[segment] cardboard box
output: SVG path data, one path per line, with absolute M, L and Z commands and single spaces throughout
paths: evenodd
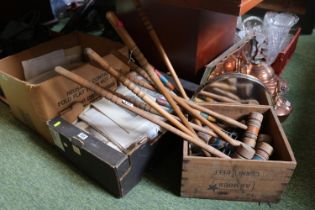
M 153 140 L 144 139 L 139 142 L 126 153 L 121 152 L 116 150 L 84 131 L 69 123 L 60 117 L 57 117 L 48 122 L 49 128 L 53 137 L 54 143 L 62 154 L 77 167 L 90 177 L 95 180 L 110 193 L 118 197 L 122 197 L 128 193 L 141 179 L 143 172 L 153 153 L 156 142 L 161 138 L 164 133 L 164 130 Z
M 46 139 L 51 142 L 51 137 L 46 122 L 51 119 L 59 115 L 59 113 L 75 102 L 81 101 L 87 104 L 98 96 L 91 91 L 88 91 L 71 81 L 60 76 L 56 76 L 38 84 L 32 84 L 25 81 L 24 74 L 21 62 L 56 50 L 69 48 L 80 45 L 83 48 L 90 47 L 103 56 L 115 49 L 120 49 L 122 45 L 107 39 L 88 35 L 77 32 L 60 37 L 22 52 L 5 58 L 0 61 L 0 93 L 2 100 L 8 103 L 14 115 L 28 126 L 34 129 Z M 85 64 L 73 70 L 73 72 L 78 74 L 91 81 L 105 87 L 116 88 L 116 81 L 105 72 L 88 64 Z M 119 69 L 127 66 L 110 57 L 109 61 L 115 67 Z
M 243 160 L 239 159 L 226 160 L 221 158 L 192 156 L 189 154 L 187 141 L 184 143 L 183 152 L 182 178 L 181 183 L 181 196 L 186 197 L 211 198 L 214 199 L 247 201 L 270 202 L 276 202 L 280 200 L 282 193 L 288 184 L 297 164 L 292 150 L 281 125 L 273 109 L 268 106 L 255 106 L 229 105 L 212 105 L 207 107 L 233 118 L 237 119 L 254 111 L 263 113 L 264 117 L 261 130 L 262 132 L 270 135 L 273 140 L 274 153 L 271 157 L 269 161 Z

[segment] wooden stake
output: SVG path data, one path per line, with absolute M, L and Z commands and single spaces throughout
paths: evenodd
M 186 127 L 190 130 L 193 135 L 197 136 L 197 135 L 191 127 L 188 122 L 188 121 L 178 106 L 170 95 L 168 91 L 157 76 L 154 71 L 155 70 L 153 66 L 149 63 L 134 41 L 128 33 L 124 27 L 121 21 L 119 21 L 115 14 L 112 12 L 107 12 L 106 16 L 109 21 L 120 37 L 129 49 L 133 54 L 141 66 L 145 69 L 152 80 L 156 87 L 161 92 L 159 93 L 163 94 L 168 101 L 172 107 L 174 111 Z
M 79 76 L 61 67 L 56 67 L 55 70 L 58 74 L 62 75 L 67 78 L 93 91 L 109 100 L 118 105 L 128 110 L 137 114 L 150 121 L 171 132 L 185 139 L 191 143 L 196 145 L 200 147 L 210 153 L 218 157 L 226 158 L 227 159 L 231 159 L 230 157 L 219 151 L 207 144 L 202 141 L 191 136 L 177 129 L 170 125 L 165 122 L 158 119 L 151 114 L 133 106 L 132 104 L 127 103 L 122 99 L 112 94 L 108 91 L 98 86 Z
M 200 111 L 201 116 L 202 114 L 202 112 L 208 114 L 209 116 L 208 120 L 212 122 L 215 122 L 215 119 L 211 118 L 211 116 L 224 122 L 230 125 L 235 126 L 242 129 L 246 130 L 248 127 L 248 126 L 235 120 L 234 119 L 218 113 L 216 112 L 199 105 L 189 100 L 185 100 L 185 102 L 191 106 L 193 108 Z M 141 86 L 149 89 L 153 91 L 156 91 L 155 88 L 148 83 L 142 81 L 138 83 L 138 81 L 134 80 L 135 83 Z M 176 96 L 177 100 L 184 100 L 178 96 L 177 96 L 174 94 L 171 95 L 174 99 Z
M 86 48 L 86 53 L 91 60 L 97 63 L 100 67 L 106 71 L 111 75 L 118 80 L 125 86 L 133 92 L 144 101 L 147 103 L 157 111 L 164 117 L 181 130 L 189 135 L 194 135 L 194 132 L 192 132 L 186 127 L 169 114 L 168 112 L 163 109 L 154 101 L 146 94 L 139 89 L 141 88 L 138 87 L 121 73 L 110 66 L 107 61 L 106 61 L 99 55 L 96 52 L 89 48 Z
M 144 25 L 160 54 L 163 59 L 164 62 L 172 76 L 178 89 L 180 93 L 185 99 L 189 99 L 174 69 L 169 58 L 166 53 L 158 36 L 151 22 L 145 13 L 141 5 L 141 2 L 138 0 L 133 0 L 139 15 L 142 20 Z
M 189 100 L 185 100 L 191 107 L 207 114 L 208 114 L 213 117 L 227 123 L 227 124 L 235 126 L 246 130 L 247 128 L 247 126 L 245 124 L 241 123 L 234 119 L 218 113 L 204 107 L 200 106 L 197 104 L 193 102 L 188 99 Z M 151 91 L 156 91 L 153 86 L 149 86 L 149 83 L 142 87 L 150 87 L 147 89 L 153 90 Z M 139 68 L 137 64 L 132 63 L 133 69 L 137 69 Z M 141 74 L 143 77 L 147 77 L 147 72 L 143 72 L 143 70 Z M 182 99 L 174 94 L 171 94 L 172 98 L 176 97 L 180 100 Z M 142 85 L 138 83 L 141 87 Z M 213 121 L 211 118 L 210 121 Z M 196 124 L 198 122 L 197 120 Z M 121 57 L 123 56 L 118 56 Z M 142 81 L 141 83 L 143 83 Z
M 209 97 L 212 99 L 214 99 L 222 102 L 233 103 L 240 104 L 240 102 L 224 96 L 219 95 L 205 91 L 201 91 L 197 94 L 199 95 L 199 94 L 204 96 Z

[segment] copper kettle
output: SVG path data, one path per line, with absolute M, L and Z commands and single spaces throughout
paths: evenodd
M 292 106 L 290 102 L 284 97 L 284 94 L 288 91 L 288 87 L 287 83 L 276 75 L 272 67 L 267 64 L 268 63 L 262 62 L 260 62 L 256 64 L 251 63 L 247 68 L 247 74 L 254 76 L 260 80 L 265 86 L 267 90 L 271 95 L 273 97 L 274 105 L 275 110 L 280 119 L 284 119 L 290 114 L 292 110 Z

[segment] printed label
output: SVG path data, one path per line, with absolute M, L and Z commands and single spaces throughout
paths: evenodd
M 214 171 L 213 178 L 207 187 L 208 190 L 214 192 L 223 192 L 236 191 L 240 193 L 251 192 L 254 190 L 255 186 L 255 180 L 260 177 L 264 175 L 259 171 L 255 170 L 237 169 L 218 169 Z
M 67 106 L 77 99 L 84 100 L 81 102 L 85 103 L 94 100 L 94 99 L 99 96 L 92 91 L 86 88 L 79 85 L 78 85 L 71 89 L 69 89 L 66 93 L 66 97 L 61 100 L 57 102 L 58 107 L 63 107 Z M 114 86 L 115 85 L 115 81 L 105 72 L 104 72 L 89 80 L 93 83 L 99 86 L 105 87 L 106 88 L 110 88 Z M 86 97 L 82 99 L 83 96 L 87 96 Z
M 220 177 L 258 177 L 260 176 L 260 172 L 255 170 L 240 170 L 220 169 L 215 171 L 214 175 Z
M 208 185 L 208 190 L 212 191 L 214 192 L 223 190 L 232 191 L 239 191 L 243 192 L 247 191 L 248 192 L 253 191 L 255 184 L 255 182 L 249 182 L 225 181 L 227 182 L 223 181 L 216 180 L 218 181 L 214 181 L 212 184 Z
M 77 136 L 82 140 L 84 140 L 88 138 L 88 134 L 87 136 L 86 134 L 81 132 L 81 134 L 80 132 Z

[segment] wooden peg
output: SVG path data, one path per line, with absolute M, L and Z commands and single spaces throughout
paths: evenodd
M 251 138 L 256 141 L 260 130 L 261 124 L 263 119 L 263 115 L 261 113 L 257 112 L 251 112 L 249 116 L 247 121 L 247 125 L 248 127 L 244 134 L 244 137 Z

